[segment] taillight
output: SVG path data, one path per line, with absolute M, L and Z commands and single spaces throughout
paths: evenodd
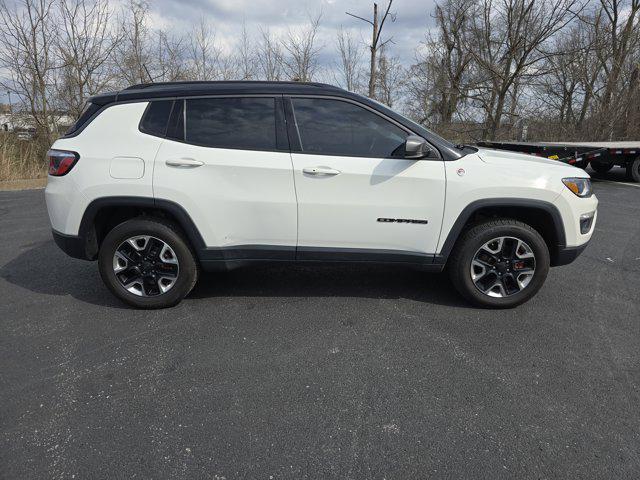
M 79 155 L 75 152 L 51 149 L 47 153 L 47 157 L 49 161 L 49 175 L 54 176 L 62 176 L 68 173 L 79 160 Z

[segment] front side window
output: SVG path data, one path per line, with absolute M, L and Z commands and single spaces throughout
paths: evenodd
M 276 150 L 276 125 L 275 98 L 263 98 L 243 97 L 241 98 L 214 98 L 186 99 L 186 115 L 185 142 L 209 147 L 260 150 Z
M 293 98 L 292 100 L 296 122 L 303 152 L 330 155 L 359 156 L 381 158 L 404 156 L 404 145 L 408 133 L 394 124 L 367 109 L 351 103 L 338 100 L 317 98 Z

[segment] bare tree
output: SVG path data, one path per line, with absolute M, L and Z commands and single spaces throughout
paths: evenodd
M 257 60 L 254 51 L 254 47 L 251 42 L 249 35 L 247 31 L 245 22 L 243 22 L 240 40 L 237 50 L 238 51 L 237 58 L 238 77 L 242 80 L 251 80 L 255 78 L 257 74 L 256 63 Z
M 435 6 L 434 17 L 436 21 L 436 31 L 428 33 L 426 40 L 416 54 L 417 62 L 411 68 L 411 74 L 408 79 L 407 87 L 412 109 L 422 123 L 434 123 L 438 125 L 449 125 L 457 113 L 468 92 L 469 72 L 472 56 L 468 49 L 468 34 L 470 23 L 469 13 L 473 5 L 472 0 L 446 0 Z
M 556 54 L 549 57 L 544 63 L 545 75 L 541 76 L 536 89 L 539 93 L 539 99 L 540 107 L 544 113 L 558 118 L 560 132 L 564 138 L 570 138 L 574 136 L 581 117 L 585 116 L 594 81 L 589 81 L 590 89 L 585 82 L 585 69 L 585 53 L 592 54 L 590 44 L 585 44 L 586 37 L 581 23 L 576 23 L 568 29 L 567 35 L 561 35 L 556 38 L 553 47 Z M 581 98 L 586 110 L 581 114 L 579 109 Z
M 383 45 L 378 54 L 377 83 L 376 87 L 377 95 L 377 99 L 392 108 L 400 97 L 405 77 L 405 72 L 399 57 L 390 57 L 386 55 L 386 50 Z
M 57 35 L 53 37 L 56 43 L 57 54 L 61 63 L 59 79 L 57 85 L 57 96 L 60 107 L 76 119 L 81 114 L 86 98 L 103 90 L 113 78 L 114 72 L 108 61 L 119 39 L 112 34 L 109 27 L 112 15 L 107 0 L 59 0 L 60 21 L 58 23 Z
M 218 70 L 221 54 L 221 50 L 217 47 L 215 39 L 215 32 L 212 26 L 205 17 L 201 17 L 195 29 L 190 45 L 190 57 L 192 64 L 192 72 L 191 77 L 195 80 L 212 80 L 218 78 Z
M 634 134 L 633 110 L 638 92 L 636 86 L 637 80 L 638 58 L 640 47 L 640 2 L 636 0 L 613 0 L 600 2 L 581 15 L 579 19 L 567 28 L 567 32 L 558 32 L 555 41 L 555 53 L 547 61 L 546 73 L 541 82 L 541 99 L 548 108 L 548 118 L 558 120 L 552 123 L 556 132 L 561 132 L 563 138 L 569 137 L 597 139 L 623 138 Z
M 261 75 L 265 80 L 272 81 L 277 81 L 281 79 L 283 71 L 283 53 L 279 41 L 270 34 L 269 30 L 260 29 L 260 41 L 258 47 L 257 59 Z
M 375 88 L 376 84 L 377 52 L 380 48 L 392 40 L 391 38 L 381 43 L 381 36 L 385 22 L 389 17 L 393 23 L 396 18 L 395 14 L 389 12 L 394 0 L 389 0 L 382 18 L 379 18 L 377 2 L 373 4 L 373 16 L 372 21 L 348 12 L 344 12 L 348 15 L 368 23 L 372 26 L 372 41 L 369 46 L 370 54 L 370 68 L 368 94 L 370 98 L 375 98 L 376 94 Z
M 640 43 L 640 0 L 600 0 L 601 17 L 605 21 L 595 23 L 596 35 L 603 40 L 596 50 L 603 71 L 603 90 L 599 100 L 599 129 L 601 137 L 606 139 L 612 136 L 616 125 L 626 112 L 627 100 L 624 95 L 626 88 L 638 67 L 629 63 L 633 53 L 638 47 Z
M 470 13 L 470 34 L 466 50 L 472 55 L 475 71 L 475 80 L 470 96 L 485 116 L 483 138 L 495 137 L 501 126 L 505 112 L 509 111 L 509 101 L 518 97 L 511 92 L 515 85 L 526 77 L 540 76 L 541 72 L 537 70 L 540 63 L 550 55 L 547 42 L 558 32 L 575 18 L 574 8 L 578 8 L 577 0 L 484 0 Z
M 315 44 L 322 14 L 318 14 L 317 16 L 309 19 L 309 24 L 303 28 L 298 30 L 289 29 L 287 35 L 282 41 L 282 46 L 286 54 L 283 59 L 285 73 L 290 79 L 305 82 L 311 81 L 318 68 L 318 55 L 321 48 Z
M 122 39 L 116 45 L 114 52 L 114 62 L 117 67 L 120 84 L 128 86 L 134 84 L 153 81 L 150 71 L 153 67 L 152 63 L 152 52 L 150 36 L 150 31 L 148 27 L 149 5 L 143 0 L 129 0 L 128 4 L 122 9 L 119 24 L 119 32 Z
M 183 37 L 169 34 L 161 30 L 154 33 L 157 39 L 155 51 L 155 59 L 153 62 L 153 69 L 152 76 L 153 81 L 177 81 L 189 79 L 189 72 L 185 52 L 185 42 Z
M 337 76 L 336 80 L 348 90 L 354 92 L 360 90 L 360 85 L 362 73 L 360 64 L 362 55 L 362 50 L 358 42 L 347 32 L 341 27 L 338 33 L 337 40 L 337 48 L 339 55 L 339 62 L 336 66 Z
M 55 76 L 57 69 L 53 42 L 57 27 L 53 18 L 54 0 L 21 0 L 10 9 L 5 2 L 0 3 L 0 42 L 3 46 L 0 50 L 0 66 L 7 71 L 8 79 L 2 81 L 3 88 L 15 93 L 22 100 L 36 125 L 35 126 L 45 143 L 51 143 L 53 136 L 53 92 L 51 86 L 55 84 Z

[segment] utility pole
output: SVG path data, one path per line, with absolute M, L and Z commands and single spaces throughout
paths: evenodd
M 11 91 L 7 91 L 9 106 L 9 114 L 12 114 L 12 108 L 11 95 Z
M 348 15 L 372 25 L 372 41 L 370 46 L 369 44 L 370 54 L 370 75 L 368 87 L 368 96 L 371 98 L 375 98 L 377 70 L 377 53 L 379 49 L 392 40 L 391 38 L 380 44 L 380 38 L 386 18 L 390 17 L 392 22 L 395 21 L 395 14 L 390 14 L 390 10 L 393 0 L 389 0 L 384 14 L 381 19 L 379 19 L 378 10 L 378 4 L 374 2 L 373 20 L 369 20 L 351 13 L 345 12 Z

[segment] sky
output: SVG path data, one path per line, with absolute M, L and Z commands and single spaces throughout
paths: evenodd
M 346 15 L 346 11 L 365 18 L 371 18 L 373 9 L 373 0 L 154 0 L 150 3 L 153 13 L 154 23 L 163 28 L 175 27 L 183 31 L 187 29 L 203 15 L 209 18 L 218 32 L 217 38 L 222 41 L 227 38 L 235 38 L 245 22 L 249 32 L 256 32 L 260 26 L 278 32 L 304 25 L 309 17 L 322 13 L 320 40 L 328 49 L 335 45 L 335 32 L 340 26 L 357 31 L 368 41 L 370 36 L 370 25 Z M 392 36 L 395 43 L 390 48 L 402 58 L 412 59 L 414 49 L 423 39 L 427 28 L 433 25 L 431 14 L 434 4 L 434 0 L 394 0 L 391 11 L 396 13 L 396 21 L 385 25 L 386 36 Z M 386 4 L 385 0 L 378 0 L 380 11 Z
M 202 16 L 208 19 L 216 32 L 216 40 L 221 47 L 227 50 L 232 49 L 244 22 L 250 35 L 257 35 L 260 27 L 269 30 L 275 34 L 302 27 L 307 23 L 307 19 L 322 13 L 321 23 L 318 35 L 318 42 L 323 48 L 320 55 L 320 64 L 326 66 L 337 60 L 336 51 L 336 31 L 341 27 L 352 32 L 355 38 L 361 39 L 363 43 L 370 41 L 371 27 L 364 22 L 346 15 L 346 11 L 365 18 L 372 18 L 373 0 L 148 0 L 151 10 L 151 26 L 178 33 L 188 32 Z M 394 38 L 388 47 L 390 53 L 399 57 L 407 66 L 413 62 L 416 49 L 424 39 L 428 28 L 433 26 L 432 12 L 435 0 L 394 0 L 391 11 L 396 13 L 396 21 L 385 24 L 383 38 Z M 0 92 L 0 103 L 7 103 L 7 92 Z M 378 0 L 380 11 L 386 6 L 386 0 Z

